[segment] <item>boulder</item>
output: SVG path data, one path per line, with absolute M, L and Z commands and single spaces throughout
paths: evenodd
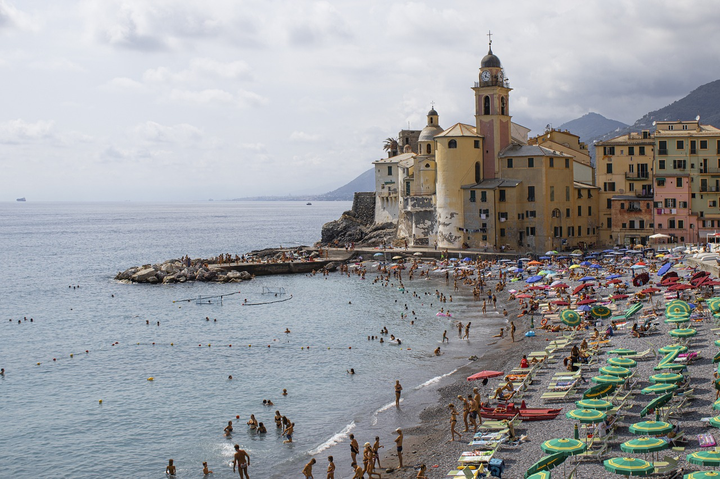
M 239 278 L 242 280 L 250 280 L 252 279 L 252 275 L 249 272 L 245 271 L 241 271 L 240 274 Z
M 133 274 L 131 278 L 133 282 L 148 282 L 150 278 L 155 278 L 156 272 L 152 267 L 148 267 L 140 270 Z
M 166 284 L 170 284 L 178 282 L 177 281 L 177 277 L 174 275 L 168 275 L 163 278 L 162 283 Z
M 131 280 L 132 276 L 140 269 L 137 267 L 133 267 L 128 269 L 123 272 L 118 273 L 115 278 L 115 279 L 120 280 Z
M 155 276 L 152 276 L 147 279 L 147 283 L 154 284 L 155 284 L 161 281 Z
M 239 271 L 231 270 L 233 271 L 229 271 L 226 276 L 229 280 L 234 279 L 241 279 L 241 274 Z

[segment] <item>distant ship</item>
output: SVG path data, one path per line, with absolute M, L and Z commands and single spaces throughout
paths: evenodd
M 20 197 L 22 198 L 17 198 L 16 201 L 19 202 L 25 202 L 26 200 L 26 198 L 24 197 Z

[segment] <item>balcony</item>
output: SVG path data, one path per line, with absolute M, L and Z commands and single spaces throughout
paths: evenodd
M 666 149 L 658 149 L 658 155 L 668 155 L 668 150 Z
M 628 180 L 645 180 L 649 179 L 649 171 L 640 171 L 636 172 L 626 172 L 624 177 Z
M 717 190 L 720 189 L 716 186 L 702 186 L 701 184 L 700 191 L 704 193 L 707 192 L 720 192 L 720 191 Z
M 533 196 L 531 196 L 527 198 L 527 201 L 530 202 L 535 202 L 535 197 Z
M 636 193 L 636 197 L 641 198 L 653 198 L 654 194 L 652 189 L 648 189 L 650 190 L 645 190 L 637 191 Z
M 701 174 L 720 174 L 720 168 L 718 167 L 703 167 L 702 164 L 698 172 Z
M 384 198 L 391 197 L 396 197 L 398 194 L 398 189 L 396 188 L 384 188 L 386 189 L 381 189 L 381 190 L 378 195 L 380 197 L 386 197 Z

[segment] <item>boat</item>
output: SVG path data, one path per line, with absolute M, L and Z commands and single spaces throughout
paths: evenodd
M 310 202 L 306 203 L 306 205 L 313 205 L 311 204 L 313 203 Z
M 26 202 L 26 198 L 24 197 L 20 197 L 22 198 L 17 198 L 16 201 L 19 202 Z
M 480 413 L 482 418 L 497 420 L 510 420 L 517 416 L 524 421 L 533 421 L 550 420 L 556 418 L 560 413 L 562 409 L 526 408 L 523 400 L 521 407 L 516 407 L 515 403 L 509 403 L 506 405 L 500 405 L 494 408 L 482 406 Z

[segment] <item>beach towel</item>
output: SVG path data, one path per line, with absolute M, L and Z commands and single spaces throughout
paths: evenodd
M 712 434 L 701 434 L 697 436 L 697 437 L 700 447 L 712 447 L 716 446 L 716 442 Z

